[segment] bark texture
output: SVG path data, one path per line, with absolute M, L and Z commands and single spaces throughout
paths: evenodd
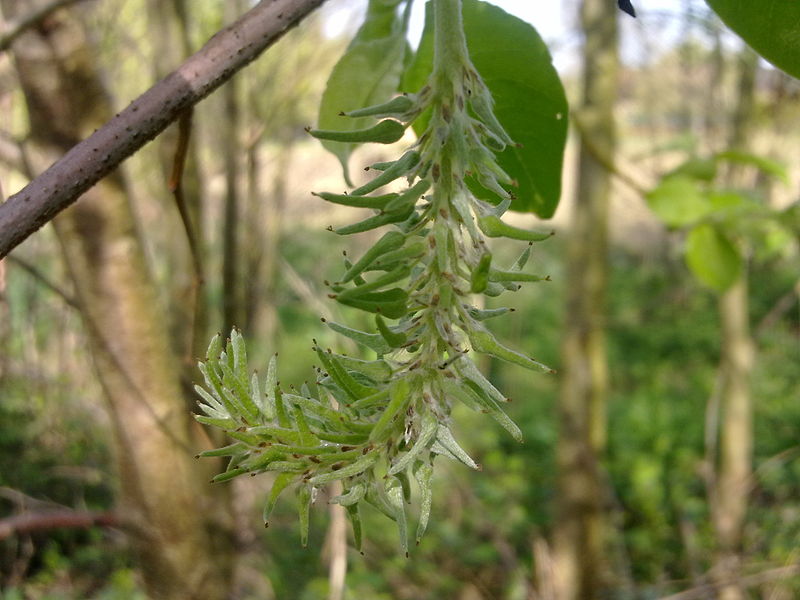
M 568 287 L 562 348 L 562 381 L 558 417 L 560 430 L 557 450 L 558 478 L 558 502 L 554 543 L 554 567 L 558 600 L 580 600 L 601 597 L 606 549 L 603 499 L 608 496 L 603 480 L 601 461 L 606 442 L 606 401 L 608 381 L 604 328 L 606 307 L 608 206 L 612 176 L 583 142 L 579 157 L 577 196 L 568 249 Z M 616 11 L 611 10 L 606 0 L 584 0 L 581 9 L 582 26 L 585 35 L 583 93 L 579 114 L 583 138 L 588 138 L 603 156 L 614 157 L 615 127 L 613 110 L 617 95 L 618 60 Z
M 107 398 L 115 436 L 120 485 L 119 513 L 131 524 L 133 545 L 139 554 L 149 597 L 159 599 L 225 599 L 229 585 L 226 559 L 215 556 L 214 545 L 228 535 L 204 515 L 213 514 L 207 494 L 206 474 L 191 456 L 200 445 L 191 438 L 193 429 L 180 386 L 180 367 L 168 340 L 166 320 L 147 266 L 123 174 L 117 170 L 92 189 L 75 206 L 58 217 L 54 223 L 87 326 L 98 375 Z M 110 106 L 92 60 L 92 54 L 77 18 L 64 13 L 51 19 L 47 27 L 21 36 L 14 45 L 14 54 L 30 117 L 33 140 L 45 155 L 59 155 L 110 116 Z M 30 0 L 1 0 L 5 14 L 14 15 L 31 4 Z

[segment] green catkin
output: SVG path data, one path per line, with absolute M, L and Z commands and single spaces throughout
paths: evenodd
M 277 472 L 264 512 L 265 524 L 282 490 L 296 486 L 302 545 L 308 541 L 309 511 L 317 487 L 341 480 L 345 493 L 330 500 L 347 507 L 357 548 L 362 546 L 361 504 L 368 502 L 397 523 L 402 551 L 408 552 L 407 504 L 411 499 L 411 475 L 419 488 L 420 509 L 415 538 L 418 544 L 428 525 L 432 502 L 433 463 L 437 455 L 480 469 L 453 435 L 450 412 L 457 401 L 490 416 L 520 442 L 523 434 L 500 406 L 508 400 L 480 372 L 470 357 L 476 351 L 534 370 L 552 372 L 547 366 L 501 344 L 484 325 L 485 320 L 508 313 L 509 308 L 478 308 L 470 304 L 470 293 L 497 296 L 522 284 L 548 278 L 523 272 L 530 255 L 530 245 L 508 270 L 495 268 L 486 238 L 504 237 L 530 243 L 548 238 L 552 234 L 527 231 L 507 224 L 500 219 L 512 199 L 504 187 L 516 185 L 497 163 L 495 153 L 514 143 L 494 114 L 491 95 L 470 61 L 461 24 L 459 0 L 434 0 L 435 39 L 434 67 L 426 85 L 416 94 L 402 95 L 343 116 L 384 118 L 373 126 L 355 131 L 309 131 L 320 139 L 349 142 L 389 142 L 398 140 L 420 114 L 429 118 L 426 131 L 397 160 L 371 165 L 378 175 L 349 194 L 314 193 L 327 202 L 378 211 L 367 219 L 333 230 L 344 236 L 389 227 L 357 261 L 345 260 L 345 274 L 330 286 L 332 299 L 375 315 L 374 331 L 362 331 L 323 319 L 330 329 L 375 353 L 371 360 L 352 358 L 313 345 L 321 366 L 315 386 L 304 386 L 299 394 L 281 389 L 275 356 L 270 360 L 263 392 L 248 372 L 243 337 L 235 329 L 224 348 L 221 336 L 215 336 L 200 367 L 206 385 L 198 390 L 202 413 L 196 420 L 225 430 L 236 442 L 200 456 L 231 456 L 228 470 L 213 479 L 222 482 L 246 473 Z M 506 199 L 494 207 L 476 198 L 466 185 L 468 177 Z M 403 191 L 369 196 L 380 188 L 402 178 L 409 184 Z

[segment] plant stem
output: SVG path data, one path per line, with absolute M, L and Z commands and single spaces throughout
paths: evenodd
M 461 0 L 434 0 L 434 61 L 433 72 L 435 81 L 441 76 L 454 72 L 454 65 L 461 65 L 468 55 L 462 20 L 461 7 Z

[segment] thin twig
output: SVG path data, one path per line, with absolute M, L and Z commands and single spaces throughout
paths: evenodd
M 191 133 L 193 108 L 189 107 L 181 116 L 178 123 L 178 137 L 169 184 L 169 188 L 173 195 L 182 221 L 192 257 L 195 276 L 200 285 L 204 279 L 204 273 L 196 233 L 196 225 L 192 221 L 184 198 L 182 180 L 187 157 Z
M 68 510 L 61 510 L 57 511 L 35 512 L 26 512 L 0 519 L 0 541 L 15 535 L 55 529 L 72 528 L 88 528 L 96 526 L 111 527 L 120 524 L 118 519 L 112 512 L 91 512 Z
M 641 196 L 647 195 L 647 187 L 637 181 L 618 167 L 613 158 L 601 149 L 594 141 L 592 137 L 587 131 L 587 129 L 580 116 L 573 112 L 570 115 L 570 120 L 580 135 L 581 143 L 597 162 L 610 173 L 627 185 L 634 191 Z
M 71 294 L 66 291 L 61 287 L 53 282 L 35 266 L 27 261 L 13 254 L 11 254 L 6 257 L 8 261 L 16 265 L 25 271 L 46 288 L 53 292 L 63 300 L 70 307 L 77 310 L 82 310 L 79 301 Z
M 135 100 L 125 109 L 84 141 L 79 143 L 43 173 L 0 206 L 0 258 L 8 254 L 13 248 L 75 201 L 79 196 L 181 116 L 187 108 L 199 102 L 279 39 L 325 0 L 262 0 L 233 24 L 223 29 L 210 39 L 205 46 L 174 71 Z
M 183 175 L 188 155 L 192 124 L 193 108 L 189 107 L 181 116 L 178 122 L 178 136 L 170 178 L 168 184 L 174 198 L 184 229 L 192 260 L 194 274 L 192 280 L 188 309 L 187 313 L 191 315 L 191 325 L 188 329 L 187 358 L 190 363 L 192 350 L 195 346 L 195 335 L 200 314 L 199 308 L 200 294 L 205 278 L 198 238 L 198 224 L 192 222 L 192 218 L 187 206 L 183 191 Z
M 26 31 L 31 28 L 36 26 L 57 10 L 83 0 L 53 0 L 53 1 L 34 10 L 28 14 L 7 23 L 6 24 L 3 32 L 0 32 L 0 51 L 4 51 L 8 49 L 15 40 Z

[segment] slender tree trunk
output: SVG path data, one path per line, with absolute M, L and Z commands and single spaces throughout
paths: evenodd
M 120 481 L 119 512 L 131 526 L 131 539 L 140 559 L 149 597 L 159 599 L 219 599 L 227 597 L 229 564 L 224 554 L 214 552 L 216 541 L 228 537 L 205 516 L 213 513 L 207 494 L 206 473 L 190 456 L 200 446 L 191 434 L 196 430 L 187 413 L 179 381 L 179 366 L 166 333 L 166 316 L 159 306 L 156 290 L 147 268 L 123 173 L 116 170 L 54 221 L 68 269 L 81 304 L 100 381 L 105 393 L 114 430 Z M 33 140 L 43 152 L 59 155 L 108 118 L 112 112 L 77 17 L 64 13 L 52 17 L 47 27 L 21 36 L 14 46 L 16 64 L 28 107 Z M 1 0 L 6 16 L 29 9 L 31 0 Z
M 558 505 L 554 538 L 554 563 L 558 600 L 570 600 L 598 598 L 604 583 L 606 537 L 603 499 L 607 496 L 601 472 L 601 461 L 606 442 L 606 401 L 608 381 L 604 334 L 607 278 L 607 240 L 610 175 L 583 146 L 580 151 L 577 196 L 568 251 L 568 294 L 562 346 L 562 384 L 559 406 L 560 435 L 557 448 L 558 476 Z M 614 156 L 615 128 L 613 110 L 617 94 L 617 75 L 618 67 L 616 15 L 606 0 L 584 0 L 581 13 L 585 37 L 582 105 L 579 112 L 585 134 L 607 156 Z
M 741 572 L 742 536 L 747 509 L 750 483 L 752 474 L 753 424 L 750 383 L 754 360 L 754 344 L 750 330 L 746 265 L 741 276 L 719 299 L 718 310 L 722 330 L 719 375 L 720 441 L 717 473 L 712 491 L 712 512 L 717 539 L 718 551 L 715 572 L 720 583 L 719 600 L 744 600 L 746 591 L 736 582 Z M 750 131 L 755 107 L 755 82 L 758 60 L 754 52 L 746 48 L 741 54 L 738 91 L 738 101 L 731 131 L 730 146 L 736 148 L 744 147 Z M 732 184 L 743 174 L 737 169 L 732 169 L 728 176 Z
M 223 233 L 222 300 L 223 316 L 223 331 L 229 332 L 234 325 L 241 326 L 243 291 L 241 285 L 240 268 L 243 263 L 243 258 L 240 254 L 240 221 L 239 164 L 237 159 L 238 145 L 237 141 L 240 128 L 238 86 L 235 77 L 223 89 L 223 122 L 221 148 L 224 157 L 225 187 Z M 224 4 L 225 22 L 232 22 L 238 14 L 241 3 L 237 0 L 230 0 Z
M 716 570 L 719 580 L 724 584 L 720 587 L 719 600 L 742 600 L 746 597 L 743 589 L 735 582 L 741 571 L 742 534 L 747 508 L 752 467 L 753 430 L 752 403 L 749 387 L 753 365 L 754 349 L 749 327 L 747 279 L 744 275 L 719 299 L 719 311 L 722 328 L 722 350 L 720 367 L 720 400 L 721 418 L 719 466 L 713 511 L 719 551 Z

